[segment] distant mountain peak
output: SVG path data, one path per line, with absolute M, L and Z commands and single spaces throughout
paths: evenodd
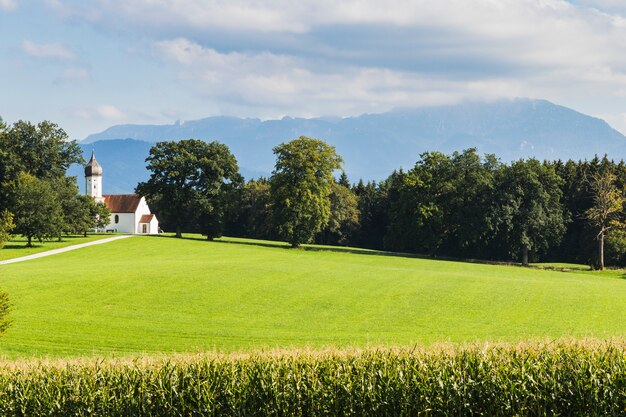
M 476 147 L 480 153 L 494 153 L 504 161 L 533 157 L 541 159 L 583 159 L 606 154 L 615 159 L 626 158 L 626 137 L 612 128 L 604 121 L 542 99 L 517 98 L 479 102 L 467 101 L 454 105 L 408 108 L 398 108 L 388 112 L 346 117 L 295 118 L 290 116 L 262 121 L 257 118 L 241 118 L 229 116 L 214 116 L 196 120 L 179 120 L 169 125 L 148 125 L 130 124 L 113 126 L 101 132 L 88 136 L 84 141 L 103 143 L 112 139 L 128 138 L 143 142 L 146 154 L 139 156 L 122 152 L 117 153 L 118 159 L 136 157 L 132 165 L 141 165 L 143 181 L 147 175 L 143 166 L 150 144 L 158 141 L 194 138 L 208 141 L 217 140 L 229 146 L 247 175 L 270 175 L 276 159 L 271 150 L 276 145 L 303 135 L 319 138 L 335 146 L 345 161 L 345 169 L 352 180 L 384 179 L 395 169 L 414 166 L 421 152 L 432 150 L 447 152 Z M 115 149 L 127 146 L 127 142 L 115 142 Z M 139 152 L 139 147 L 132 152 Z

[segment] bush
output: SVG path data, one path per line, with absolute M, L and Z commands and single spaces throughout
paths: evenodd
M 435 416 L 461 415 L 518 416 L 571 415 L 601 416 L 622 415 L 626 412 L 626 341 L 619 340 L 611 342 L 588 342 L 457 347 L 422 350 L 385 349 L 358 351 L 293 352 L 240 355 L 218 355 L 180 356 L 167 359 L 138 359 L 133 361 L 97 360 L 80 360 L 54 363 L 37 361 L 5 364 L 0 370 L 0 414 L 5 415 L 154 416 L 184 415 L 233 416 Z
M 11 233 L 15 227 L 15 225 L 13 222 L 13 214 L 6 209 L 0 212 L 0 249 L 2 249 L 5 243 L 11 239 Z

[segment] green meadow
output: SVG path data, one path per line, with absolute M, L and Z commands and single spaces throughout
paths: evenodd
M 626 336 L 626 280 L 621 272 L 562 271 L 422 259 L 371 251 L 317 247 L 290 249 L 284 245 L 271 242 L 224 238 L 210 243 L 198 237 L 179 239 L 168 237 L 134 237 L 22 263 L 0 265 L 0 287 L 8 292 L 14 305 L 11 315 L 14 324 L 0 343 L 0 354 L 8 358 L 39 356 L 61 357 L 90 355 L 127 356 L 155 353 L 218 351 L 222 352 L 297 347 L 357 347 L 493 341 L 510 342 L 564 338 L 606 338 Z

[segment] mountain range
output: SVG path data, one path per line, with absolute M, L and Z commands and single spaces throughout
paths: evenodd
M 423 151 L 439 151 L 448 153 L 474 147 L 482 154 L 494 153 L 504 162 L 522 158 L 535 157 L 541 159 L 583 159 L 605 154 L 614 159 L 626 158 L 626 137 L 602 120 L 544 100 L 516 99 L 491 102 L 467 102 L 456 105 L 397 109 L 383 113 L 343 118 L 295 118 L 287 117 L 277 120 L 266 120 L 220 116 L 191 121 L 178 121 L 170 125 L 117 125 L 89 136 L 80 142 L 87 160 L 93 147 L 104 170 L 104 193 L 132 192 L 137 183 L 149 177 L 144 164 L 150 148 L 157 141 L 194 138 L 209 141 L 215 140 L 227 144 L 237 159 L 242 173 L 247 178 L 271 175 L 275 160 L 272 150 L 274 146 L 302 135 L 321 139 L 336 147 L 345 162 L 344 167 L 351 181 L 385 179 L 395 168 L 411 169 Z M 72 167 L 69 174 L 78 176 L 82 185 L 81 167 Z

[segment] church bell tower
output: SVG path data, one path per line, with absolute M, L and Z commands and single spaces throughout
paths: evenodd
M 90 160 L 85 168 L 86 190 L 86 194 L 92 197 L 95 201 L 100 203 L 104 202 L 104 198 L 102 196 L 102 175 L 103 171 L 96 159 L 94 150 L 92 148 L 92 154 Z

